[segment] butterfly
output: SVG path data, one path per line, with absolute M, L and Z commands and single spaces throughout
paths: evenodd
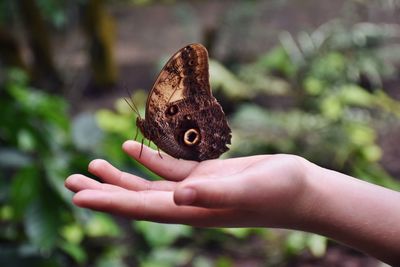
M 191 44 L 182 48 L 171 57 L 161 71 L 148 97 L 146 105 L 145 118 L 137 117 L 136 124 L 146 138 L 153 142 L 157 147 L 173 157 L 182 159 L 200 161 L 217 158 L 229 149 L 227 145 L 231 143 L 231 131 L 221 106 L 212 94 L 209 79 L 208 52 L 202 44 Z

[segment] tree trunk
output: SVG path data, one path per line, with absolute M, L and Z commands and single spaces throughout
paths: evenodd
M 14 67 L 22 69 L 29 73 L 28 68 L 22 57 L 19 45 L 13 34 L 7 30 L 4 26 L 0 25 L 0 57 L 6 67 Z
M 19 0 L 18 3 L 20 13 L 28 38 L 29 44 L 32 52 L 34 63 L 33 61 L 34 66 L 32 69 L 34 82 L 48 91 L 58 91 L 62 85 L 62 82 L 54 64 L 52 56 L 49 35 L 45 23 L 35 0 Z
M 113 18 L 108 14 L 102 0 L 88 0 L 83 7 L 83 25 L 88 39 L 89 45 L 90 62 L 92 71 L 93 79 L 92 83 L 88 89 L 88 93 L 94 93 L 98 94 L 106 91 L 115 85 L 117 80 L 117 68 L 115 63 L 113 51 L 115 39 L 115 26 Z

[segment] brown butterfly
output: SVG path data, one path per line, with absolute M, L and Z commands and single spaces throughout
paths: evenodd
M 200 161 L 217 158 L 229 149 L 227 145 L 231 140 L 231 131 L 228 125 L 222 108 L 212 94 L 209 82 L 208 55 L 206 48 L 200 44 L 191 44 L 181 49 L 170 58 L 160 73 L 147 99 L 145 119 L 138 117 L 136 122 L 137 126 L 146 138 L 155 143 L 159 148 L 175 158 Z

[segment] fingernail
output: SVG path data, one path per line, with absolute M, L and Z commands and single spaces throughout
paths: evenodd
M 175 203 L 178 205 L 191 205 L 194 201 L 196 197 L 196 192 L 194 189 L 188 188 L 182 188 L 184 189 L 177 190 L 177 192 L 175 194 Z
M 126 141 L 122 144 L 122 148 L 125 150 L 130 146 L 131 142 L 132 141 L 128 140 Z

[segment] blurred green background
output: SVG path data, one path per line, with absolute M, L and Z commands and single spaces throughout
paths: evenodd
M 126 171 L 152 179 L 159 179 L 121 152 L 121 145 L 124 140 L 133 138 L 135 131 L 135 114 L 123 100 L 131 92 L 134 101 L 143 113 L 147 94 L 166 59 L 187 43 L 201 42 L 209 48 L 211 82 L 214 93 L 224 107 L 233 131 L 232 149 L 223 157 L 231 157 L 270 153 L 294 153 L 323 166 L 397 190 L 400 186 L 400 0 L 354 0 L 320 1 L 316 0 L 226 1 L 123 0 L 117 1 L 83 0 L 66 1 L 48 0 L 0 0 L 0 266 L 122 266 L 191 266 L 195 267 L 262 266 L 383 266 L 379 262 L 349 248 L 317 235 L 277 229 L 201 229 L 178 225 L 168 225 L 134 221 L 77 208 L 70 203 L 72 194 L 63 187 L 64 179 L 71 173 L 86 173 L 87 164 L 93 158 L 104 158 Z

